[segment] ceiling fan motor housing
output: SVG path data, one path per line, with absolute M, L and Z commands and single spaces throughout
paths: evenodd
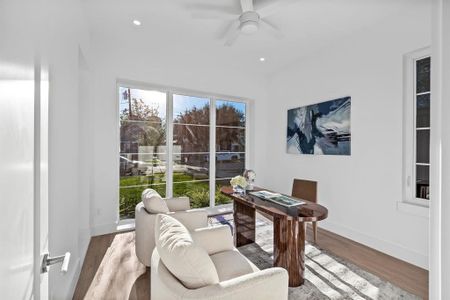
M 240 27 L 239 27 L 242 33 L 249 34 L 255 33 L 258 30 L 260 17 L 259 16 L 256 12 L 252 11 L 247 11 L 242 14 L 239 18 L 240 23 Z

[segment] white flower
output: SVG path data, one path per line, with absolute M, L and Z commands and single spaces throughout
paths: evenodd
M 246 180 L 243 176 L 235 176 L 230 180 L 230 184 L 233 186 L 239 186 L 243 188 L 246 188 L 248 184 Z

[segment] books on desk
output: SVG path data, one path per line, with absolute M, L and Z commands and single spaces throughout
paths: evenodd
M 304 204 L 304 202 L 278 193 L 273 193 L 268 191 L 262 190 L 263 191 L 251 192 L 249 194 L 265 200 L 271 201 L 286 207 L 290 207 L 297 206 L 303 204 Z

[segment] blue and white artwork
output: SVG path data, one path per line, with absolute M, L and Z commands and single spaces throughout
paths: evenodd
M 287 152 L 294 154 L 335 155 L 351 155 L 351 130 L 350 126 L 351 104 L 351 97 L 344 97 L 337 99 L 288 110 L 287 143 Z

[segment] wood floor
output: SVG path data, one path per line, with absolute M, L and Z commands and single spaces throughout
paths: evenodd
M 134 232 L 124 232 L 126 233 L 111 234 L 93 237 L 90 243 L 73 299 L 150 299 L 150 286 L 149 269 L 140 264 L 134 253 Z M 428 299 L 428 271 L 412 265 L 330 232 L 319 228 L 317 245 L 321 248 L 330 252 L 403 289 L 424 299 Z M 312 241 L 312 229 L 308 226 L 307 235 L 308 241 Z
M 103 235 L 93 237 L 90 242 L 74 295 L 73 299 L 109 299 L 144 299 L 148 300 L 150 297 L 150 274 L 149 269 L 139 262 L 135 254 L 134 239 L 135 235 L 133 231 L 121 233 Z

